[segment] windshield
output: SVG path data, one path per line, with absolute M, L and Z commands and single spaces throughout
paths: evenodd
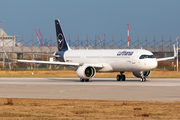
M 155 58 L 155 56 L 153 55 L 142 55 L 138 58 L 140 59 L 151 58 Z

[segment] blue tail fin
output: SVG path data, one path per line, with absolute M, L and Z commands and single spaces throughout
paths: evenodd
M 62 29 L 60 24 L 59 20 L 55 20 L 56 31 L 57 39 L 58 47 L 58 51 L 65 51 L 70 49 L 68 44 L 66 40 Z

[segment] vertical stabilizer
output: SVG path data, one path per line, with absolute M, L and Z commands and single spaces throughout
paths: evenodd
M 63 51 L 70 50 L 70 48 L 66 40 L 65 36 L 61 27 L 60 22 L 59 20 L 55 20 L 56 32 L 58 47 L 58 51 Z

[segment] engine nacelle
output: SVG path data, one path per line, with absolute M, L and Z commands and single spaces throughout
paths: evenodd
M 96 69 L 94 67 L 90 66 L 82 65 L 84 66 L 80 66 L 77 70 L 76 72 L 78 77 L 82 79 L 89 79 L 94 77 L 96 73 Z
M 150 75 L 151 71 L 143 71 L 144 77 L 148 77 Z M 141 78 L 141 76 L 140 72 L 133 72 L 133 75 L 138 78 Z

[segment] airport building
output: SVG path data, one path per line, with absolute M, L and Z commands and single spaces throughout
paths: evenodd
M 1 35 L 0 42 L 0 47 L 15 47 L 16 45 L 16 38 L 19 36 L 11 36 L 7 35 L 5 31 L 2 29 L 0 29 L 0 37 Z

